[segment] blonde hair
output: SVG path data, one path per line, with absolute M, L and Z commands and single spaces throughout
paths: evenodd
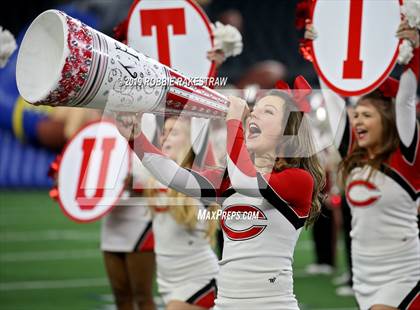
M 167 193 L 168 200 L 168 210 L 171 215 L 178 224 L 183 226 L 187 229 L 191 231 L 196 228 L 198 220 L 198 206 L 199 202 L 195 199 L 185 195 L 170 188 Z M 176 161 L 182 167 L 191 169 L 194 163 L 195 155 L 191 146 L 185 148 L 185 152 L 180 152 Z M 149 183 L 145 191 L 145 195 L 148 197 L 149 205 L 153 215 L 157 204 L 156 198 L 158 194 L 158 190 L 156 188 L 156 180 L 151 178 L 148 183 Z M 213 247 L 215 244 L 215 236 L 218 225 L 217 220 L 207 220 L 208 224 L 206 232 L 206 237 Z M 207 209 L 210 212 L 218 210 L 220 205 L 215 204 L 210 204 Z M 186 126 L 188 137 L 190 134 L 190 126 Z M 177 118 L 185 121 L 189 121 L 187 118 Z

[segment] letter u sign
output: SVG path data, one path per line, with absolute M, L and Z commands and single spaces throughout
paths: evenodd
M 58 173 L 58 189 L 60 206 L 65 215 L 78 222 L 88 222 L 96 220 L 108 212 L 117 204 L 124 189 L 124 181 L 129 172 L 131 161 L 131 151 L 125 139 L 121 136 L 113 123 L 104 121 L 90 124 L 74 136 L 64 150 Z
M 85 189 L 87 176 L 89 168 L 89 164 L 91 160 L 92 151 L 97 141 L 95 138 L 87 138 L 83 140 L 82 148 L 83 156 L 82 162 L 80 168 L 80 174 L 79 176 L 77 190 L 75 199 L 79 201 L 81 210 L 89 210 L 95 207 L 96 204 L 102 199 L 104 191 L 105 183 L 107 177 L 109 165 L 110 155 L 115 147 L 115 142 L 116 138 L 112 137 L 113 138 L 105 138 L 101 141 L 103 146 L 101 147 L 102 153 L 102 158 L 100 164 L 100 168 L 99 173 L 97 177 L 97 181 L 94 196 L 87 198 Z

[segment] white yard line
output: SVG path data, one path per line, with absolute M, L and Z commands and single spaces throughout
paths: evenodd
M 101 253 L 99 248 L 97 249 L 69 250 L 45 251 L 32 251 L 12 252 L 0 253 L 0 263 L 28 262 L 31 261 L 40 261 L 63 260 L 83 259 L 90 258 L 101 258 Z
M 0 291 L 13 291 L 24 290 L 47 289 L 59 289 L 68 288 L 91 287 L 101 287 L 110 285 L 107 278 L 87 278 L 85 279 L 76 279 L 56 280 L 34 281 L 5 282 L 0 282 Z

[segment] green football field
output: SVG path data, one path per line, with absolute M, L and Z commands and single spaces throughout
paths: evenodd
M 0 191 L 0 310 L 19 309 L 114 309 L 111 292 L 107 280 L 99 247 L 99 235 L 100 223 L 78 224 L 71 221 L 63 215 L 57 204 L 50 200 L 46 191 L 25 192 L 21 191 Z M 313 251 L 309 231 L 303 231 L 296 249 L 294 266 L 295 280 L 295 291 L 302 310 L 309 309 L 327 309 L 344 310 L 357 309 L 353 297 L 337 297 L 334 292 L 335 288 L 331 282 L 333 276 L 307 276 L 304 271 L 305 266 L 313 261 Z M 342 246 L 339 246 L 338 269 L 336 276 L 342 271 L 344 260 L 342 254 Z

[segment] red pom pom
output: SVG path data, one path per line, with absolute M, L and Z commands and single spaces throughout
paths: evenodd
M 49 192 L 49 194 L 50 198 L 56 201 L 60 200 L 59 199 L 59 194 L 58 190 L 56 186 L 54 186 Z
M 303 58 L 311 62 L 313 62 L 313 51 L 310 41 L 311 43 L 311 40 L 305 39 L 301 39 L 300 42 L 299 47 L 299 51 Z

